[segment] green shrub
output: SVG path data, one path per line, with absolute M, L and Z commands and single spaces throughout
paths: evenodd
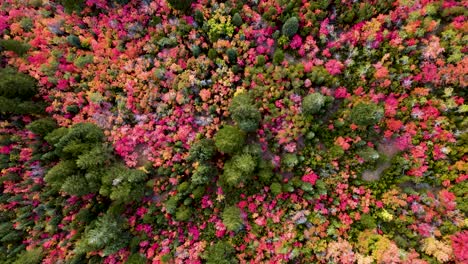
M 193 0 L 168 0 L 168 2 L 172 8 L 173 8 L 180 11 L 184 12 L 188 11 L 191 7 Z
M 232 159 L 233 165 L 234 165 L 236 169 L 240 170 L 244 175 L 251 175 L 255 169 L 256 165 L 256 163 L 252 156 L 248 154 L 238 154 L 240 155 L 235 155 Z
M 238 263 L 238 262 L 235 257 L 235 250 L 233 246 L 227 242 L 223 241 L 220 241 L 215 244 L 214 245 L 207 248 L 204 258 L 206 259 L 206 263 L 209 264 L 233 264 Z
M 328 72 L 324 66 L 321 65 L 313 67 L 312 71 L 308 74 L 309 79 L 315 84 L 320 85 L 329 85 L 333 83 L 333 76 Z
M 286 153 L 285 155 L 284 153 L 282 160 L 281 159 L 282 165 L 283 165 L 287 168 L 292 168 L 298 165 L 299 161 L 296 154 L 290 153 Z
M 84 68 L 87 65 L 94 62 L 94 56 L 92 55 L 82 55 L 84 56 L 79 56 L 79 57 L 75 59 L 74 63 L 76 67 L 80 68 Z
M 297 32 L 299 28 L 299 21 L 297 17 L 290 17 L 283 25 L 282 30 L 282 34 L 288 37 L 293 37 Z
M 275 195 L 281 194 L 282 192 L 282 185 L 280 183 L 276 182 L 275 182 L 271 184 L 270 187 L 271 192 Z
M 357 154 L 365 160 L 366 162 L 377 161 L 380 157 L 379 153 L 374 149 L 369 147 L 365 147 L 364 149 L 358 151 Z
M 239 128 L 246 132 L 255 132 L 258 128 L 261 117 L 259 110 L 253 105 L 253 100 L 248 93 L 242 93 L 237 95 L 233 98 L 229 107 L 229 110 L 233 119 L 237 124 Z
M 29 44 L 25 44 L 19 41 L 11 39 L 7 39 L 9 40 L 0 40 L 0 47 L 5 50 L 9 51 L 13 51 L 16 54 L 20 56 L 24 55 L 30 48 L 30 46 Z
M 190 208 L 185 206 L 182 206 L 178 208 L 176 212 L 176 220 L 179 221 L 188 221 L 190 218 L 192 213 L 191 212 Z
M 231 159 L 224 164 L 223 170 L 223 174 L 221 175 L 221 179 L 227 184 L 231 186 L 236 186 L 243 180 L 242 173 L 239 169 L 236 168 L 233 163 Z
M 198 57 L 200 55 L 201 51 L 200 47 L 197 45 L 193 45 L 191 48 L 192 53 L 194 57 Z
M 76 13 L 80 13 L 84 8 L 85 4 L 85 0 L 62 0 L 59 2 L 63 5 L 64 9 L 65 12 L 70 14 L 74 12 Z
M 237 57 L 238 55 L 236 50 L 231 48 L 227 50 L 226 53 L 228 57 L 229 61 L 229 63 L 234 64 L 237 62 Z
M 213 140 L 211 139 L 203 139 L 193 144 L 192 145 L 189 152 L 189 157 L 188 159 L 192 161 L 207 161 L 212 159 L 216 153 L 216 147 Z
M 223 223 L 226 227 L 227 230 L 232 231 L 239 231 L 243 226 L 243 221 L 241 217 L 241 212 L 239 208 L 235 206 L 230 206 L 225 208 L 222 214 L 222 219 Z
M 33 97 L 38 91 L 35 80 L 28 75 L 17 71 L 12 68 L 5 68 L 0 70 L 0 96 L 12 99 L 12 98 L 29 99 Z
M 219 151 L 225 153 L 230 154 L 234 153 L 240 149 L 243 145 L 245 141 L 245 133 L 239 129 L 233 126 L 227 125 L 220 129 L 214 137 L 215 145 Z
M 75 47 L 78 48 L 82 48 L 81 42 L 79 38 L 76 36 L 72 34 L 67 37 L 67 41 L 70 45 Z
M 243 23 L 243 21 L 240 15 L 238 14 L 240 13 L 235 13 L 232 18 L 232 24 L 237 27 L 240 27 Z
M 233 119 L 237 124 L 239 128 L 246 132 L 253 132 L 257 130 L 258 128 L 261 117 L 261 115 L 259 111 L 255 106 L 251 105 L 244 105 L 237 107 L 232 113 L 232 117 Z
M 127 259 L 125 263 L 126 264 L 146 264 L 148 260 L 147 259 L 146 257 L 141 254 L 137 253 L 133 253 L 135 254 L 130 255 Z
M 264 55 L 258 55 L 256 58 L 256 66 L 259 66 L 260 67 L 265 65 L 266 61 L 266 59 Z
M 376 104 L 370 102 L 368 103 L 363 103 L 361 102 L 354 106 L 351 111 L 350 116 L 351 122 L 357 125 L 363 126 L 374 125 L 382 119 L 384 113 L 383 108 Z
M 280 49 L 278 49 L 274 52 L 273 57 L 273 63 L 277 65 L 281 64 L 283 62 L 284 58 L 284 54 L 282 50 Z
M 303 98 L 302 105 L 302 110 L 304 114 L 308 115 L 312 115 L 318 113 L 325 104 L 325 96 L 319 93 L 315 92 L 315 93 L 310 94 Z
M 197 185 L 202 185 L 208 183 L 217 173 L 217 168 L 210 164 L 200 164 L 194 172 L 191 178 L 192 183 L 196 184 Z
M 249 93 L 243 92 L 233 97 L 232 99 L 229 107 L 229 111 L 233 112 L 234 111 L 241 106 L 245 105 L 249 105 L 253 104 L 253 100 Z
M 208 52 L 208 58 L 212 60 L 215 60 L 217 58 L 218 54 L 216 50 L 214 49 L 209 49 Z
M 23 252 L 19 254 L 17 258 L 13 263 L 14 264 L 37 264 L 41 263 L 43 256 L 43 252 L 41 247 L 37 247 L 37 248 L 30 250 L 23 251 Z
M 27 125 L 26 128 L 35 134 L 39 135 L 39 136 L 43 137 L 57 128 L 57 124 L 55 120 L 53 118 L 47 117 L 48 118 L 44 118 L 36 120 Z
M 78 254 L 87 253 L 93 251 L 102 250 L 102 255 L 107 256 L 116 252 L 127 245 L 130 239 L 127 233 L 126 234 L 127 227 L 124 219 L 117 215 L 107 213 L 96 219 L 92 225 L 88 225 L 80 241 L 78 241 L 75 251 Z
M 44 180 L 53 190 L 58 191 L 59 191 L 61 187 L 65 182 L 66 179 L 74 174 L 77 170 L 77 168 L 75 162 L 71 160 L 65 160 L 60 162 L 48 171 L 44 178 Z

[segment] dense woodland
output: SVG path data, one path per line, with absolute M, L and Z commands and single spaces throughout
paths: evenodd
M 77 263 L 211 263 L 314 263 L 405 264 L 468 263 L 468 117 L 468 68 L 467 3 L 463 1 L 403 0 L 328 1 L 274 0 L 2 0 L 0 6 L 0 264 Z

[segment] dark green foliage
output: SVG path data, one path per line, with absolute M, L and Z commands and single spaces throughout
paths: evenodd
M 60 2 L 63 6 L 64 7 L 64 11 L 68 13 L 74 13 L 72 12 L 79 13 L 83 10 L 83 9 L 85 5 L 85 0 L 61 0 Z
M 231 159 L 224 164 L 223 170 L 223 174 L 221 175 L 221 179 L 227 184 L 231 186 L 236 186 L 243 180 L 242 173 L 240 170 L 235 167 Z
M 77 244 L 75 251 L 78 254 L 86 253 L 92 251 L 99 250 L 103 250 L 103 255 L 106 256 L 116 252 L 127 245 L 129 240 L 126 232 L 127 228 L 126 224 L 123 218 L 117 215 L 113 215 L 108 213 L 101 216 L 90 225 L 86 229 L 81 239 Z
M 316 92 L 308 95 L 303 99 L 302 104 L 302 109 L 304 114 L 308 115 L 312 115 L 318 113 L 320 110 L 325 104 L 325 98 L 326 97 L 321 94 Z
M 147 261 L 146 257 L 138 253 L 133 253 L 135 254 L 130 255 L 126 261 L 125 264 L 146 264 L 148 260 Z
M 67 42 L 72 46 L 77 48 L 81 48 L 82 47 L 80 39 L 76 36 L 72 34 L 67 37 Z
M 194 161 L 207 161 L 212 159 L 216 153 L 216 147 L 213 140 L 211 139 L 203 139 L 191 145 L 190 151 L 189 160 Z
M 231 115 L 233 119 L 237 124 L 239 128 L 246 132 L 255 132 L 258 128 L 261 117 L 259 110 L 253 105 L 253 101 L 248 93 L 241 93 L 233 98 L 230 105 L 229 110 L 231 111 Z
M 229 63 L 234 64 L 236 63 L 237 59 L 237 51 L 234 49 L 231 48 L 227 50 L 226 53 L 228 57 L 229 61 Z
M 71 105 L 67 106 L 66 110 L 68 113 L 77 114 L 80 110 L 78 106 L 76 105 Z
M 238 108 L 239 107 L 244 105 L 248 105 L 253 104 L 253 100 L 251 96 L 247 93 L 243 92 L 245 93 L 241 93 L 233 97 L 229 107 L 229 109 L 231 112 Z
M 274 52 L 273 57 L 273 63 L 277 65 L 282 63 L 284 59 L 284 54 L 282 50 L 280 49 L 278 49 Z
M 361 157 L 367 162 L 376 161 L 378 160 L 380 156 L 378 152 L 374 149 L 369 147 L 365 147 L 365 148 L 358 151 L 357 154 Z
M 373 229 L 377 227 L 375 220 L 371 215 L 367 214 L 362 214 L 361 217 L 360 221 L 358 222 L 361 226 L 362 230 L 369 229 Z
M 204 16 L 202 12 L 201 11 L 197 9 L 195 12 L 194 18 L 196 22 L 200 25 L 202 25 L 204 20 Z
M 108 144 L 104 142 L 104 135 L 101 129 L 95 125 L 90 123 L 79 123 L 69 128 L 59 128 L 48 134 L 44 139 L 56 149 L 48 155 L 43 158 L 59 157 L 61 160 L 58 164 L 49 170 L 45 177 L 46 183 L 55 191 L 62 191 L 67 194 L 72 195 L 81 195 L 98 192 L 102 195 L 108 197 L 112 200 L 119 202 L 129 202 L 139 199 L 144 193 L 147 175 L 142 170 L 130 169 L 116 161 L 112 154 L 112 149 Z
M 40 247 L 30 250 L 23 251 L 23 252 L 19 254 L 15 262 L 12 263 L 15 264 L 37 264 L 41 263 L 43 256 L 42 248 Z
M 176 210 L 178 201 L 178 198 L 175 196 L 173 196 L 166 200 L 164 204 L 167 212 L 171 214 L 174 214 Z
M 256 66 L 264 66 L 266 61 L 266 59 L 264 55 L 258 55 L 256 59 Z
M 232 113 L 232 117 L 234 121 L 238 124 L 239 128 L 246 132 L 253 132 L 257 130 L 258 128 L 261 117 L 260 113 L 256 107 L 252 105 L 244 105 L 237 107 Z
M 237 27 L 240 27 L 243 23 L 243 21 L 240 15 L 238 14 L 240 13 L 235 13 L 232 18 L 232 24 Z
M 214 138 L 215 145 L 219 151 L 224 153 L 231 154 L 239 150 L 243 145 L 245 141 L 245 133 L 239 129 L 233 126 L 226 125 L 218 131 Z
M 78 156 L 94 147 L 94 144 L 103 142 L 104 138 L 104 134 L 100 128 L 95 125 L 91 123 L 79 123 L 74 125 L 69 129 L 67 134 L 63 135 L 58 142 L 54 145 L 57 151 L 62 152 L 68 153 L 73 156 Z
M 357 125 L 364 126 L 373 125 L 380 121 L 383 117 L 384 112 L 382 107 L 376 104 L 370 102 L 368 103 L 361 103 L 363 102 L 359 103 L 353 107 L 350 114 L 350 118 L 351 122 Z
M 215 49 L 209 49 L 208 52 L 208 58 L 212 60 L 215 60 L 216 59 L 218 55 Z
M 196 184 L 197 185 L 202 185 L 208 183 L 217 173 L 217 168 L 210 164 L 200 164 L 196 169 L 193 174 L 191 178 L 192 183 Z
M 13 114 L 43 114 L 45 111 L 46 104 L 47 103 L 43 102 L 23 101 L 23 99 L 15 98 L 11 99 L 1 96 L 0 97 L 0 113 Z
M 297 17 L 290 17 L 283 25 L 282 30 L 282 34 L 288 37 L 293 37 L 297 32 L 299 28 L 299 21 Z
M 172 8 L 173 8 L 180 11 L 184 12 L 188 11 L 191 7 L 193 0 L 168 0 L 168 2 Z
M 78 157 L 76 161 L 77 166 L 81 169 L 96 169 L 104 165 L 105 165 L 106 162 L 111 160 L 112 158 L 111 154 L 112 150 L 110 147 L 104 144 L 101 144 L 97 145 L 89 151 L 79 156 Z
M 323 84 L 329 85 L 333 84 L 333 77 L 326 69 L 326 68 L 320 65 L 321 66 L 315 66 L 312 70 L 308 75 L 309 79 L 315 84 L 320 85 L 325 85 Z
M 222 217 L 223 223 L 229 231 L 239 231 L 243 226 L 243 221 L 241 217 L 241 212 L 239 208 L 235 206 L 231 206 L 225 208 L 222 214 Z
M 55 120 L 52 118 L 47 117 L 49 118 L 44 118 L 36 120 L 27 125 L 26 128 L 32 132 L 42 137 L 46 136 L 46 135 L 52 131 L 57 128 L 57 124 Z
M 61 187 L 64 183 L 67 178 L 73 176 L 74 174 L 77 170 L 76 163 L 72 160 L 65 160 L 60 162 L 48 171 L 44 178 L 45 182 L 49 184 L 50 187 L 54 190 L 59 191 Z
M 179 221 L 188 221 L 190 218 L 192 213 L 189 207 L 185 206 L 182 206 L 178 208 L 176 212 L 176 220 Z
M 241 154 L 233 156 L 232 160 L 234 167 L 238 170 L 244 175 L 248 175 L 252 174 L 256 166 L 256 163 L 254 159 L 251 155 L 247 154 Z
M 194 57 L 198 57 L 200 55 L 201 51 L 200 47 L 197 45 L 193 45 L 191 49 L 192 53 Z
M 239 262 L 236 259 L 234 254 L 235 250 L 232 245 L 227 242 L 223 241 L 218 242 L 212 246 L 207 248 L 207 250 L 205 254 L 206 263 L 209 264 L 234 264 Z
M 29 99 L 35 95 L 37 91 L 36 83 L 34 79 L 28 75 L 17 71 L 11 68 L 5 68 L 0 70 L 0 96 L 11 99 L 16 98 L 25 99 Z
M 288 153 L 284 154 L 281 161 L 282 165 L 286 167 L 287 168 L 292 168 L 296 166 L 299 162 L 299 161 L 296 154 L 291 153 Z
M 128 168 L 122 164 L 116 164 L 107 170 L 105 175 L 102 180 L 102 185 L 100 190 L 100 194 L 110 197 L 110 199 L 123 202 L 130 201 L 134 201 L 139 199 L 145 193 L 143 188 L 147 175 L 142 171 Z
M 30 48 L 30 46 L 29 44 L 25 44 L 19 41 L 11 39 L 7 39 L 9 40 L 0 40 L 0 46 L 3 50 L 12 51 L 16 54 L 20 56 L 24 55 Z

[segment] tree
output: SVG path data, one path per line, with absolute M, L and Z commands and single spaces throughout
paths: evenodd
M 367 103 L 360 102 L 352 108 L 350 115 L 351 122 L 357 125 L 363 126 L 374 125 L 382 119 L 384 113 L 383 108 L 376 104 L 372 103 L 371 102 Z
M 243 23 L 243 21 L 240 15 L 238 14 L 240 13 L 235 13 L 232 18 L 232 24 L 236 26 L 236 27 L 240 27 Z
M 221 175 L 221 179 L 227 184 L 231 186 L 236 186 L 241 182 L 243 178 L 242 176 L 242 172 L 235 167 L 233 162 L 231 161 L 233 160 L 228 160 L 230 161 L 225 162 L 223 169 L 223 174 Z
M 17 71 L 12 68 L 5 68 L 0 70 L 0 96 L 7 98 L 12 99 L 16 98 L 26 100 L 31 99 L 38 91 L 35 80 L 28 75 Z
M 258 128 L 261 117 L 260 113 L 258 109 L 252 105 L 244 105 L 235 109 L 232 115 L 233 120 L 238 124 L 239 128 L 246 132 L 253 132 L 257 130 Z
M 214 138 L 215 144 L 218 150 L 224 153 L 230 154 L 234 153 L 240 149 L 243 145 L 245 141 L 245 133 L 236 127 L 228 125 L 226 125 L 218 131 Z
M 19 41 L 11 39 L 7 39 L 9 40 L 0 40 L 0 47 L 5 50 L 9 51 L 13 51 L 16 54 L 20 56 L 24 55 L 30 48 L 29 44 L 25 44 Z
M 101 250 L 104 256 L 107 256 L 116 252 L 128 244 L 129 238 L 127 231 L 127 227 L 124 219 L 120 216 L 108 213 L 106 213 L 98 218 L 90 225 L 88 225 L 81 239 L 77 244 L 75 251 L 78 254 L 88 253 L 92 251 Z
M 85 0 L 62 0 L 59 2 L 63 5 L 64 9 L 65 12 L 70 14 L 74 12 L 79 13 L 83 10 L 85 4 Z
M 258 128 L 261 117 L 259 110 L 253 105 L 253 100 L 248 93 L 242 93 L 235 96 L 231 102 L 229 109 L 232 117 L 239 127 L 241 129 L 246 132 L 255 132 Z
M 284 54 L 282 50 L 280 49 L 278 49 L 274 52 L 273 57 L 273 63 L 277 65 L 281 64 L 283 62 L 284 58 Z
M 241 212 L 239 208 L 235 206 L 230 206 L 225 208 L 222 214 L 222 217 L 223 223 L 229 231 L 239 231 L 243 226 L 243 221 L 241 217 Z
M 256 165 L 256 163 L 252 156 L 248 154 L 238 154 L 240 155 L 235 155 L 232 159 L 233 164 L 235 168 L 239 170 L 243 175 L 251 175 L 255 169 Z
M 188 11 L 191 7 L 193 0 L 168 0 L 168 2 L 172 8 L 180 11 L 184 12 Z
M 42 118 L 34 121 L 27 125 L 26 128 L 35 134 L 39 135 L 39 136 L 43 137 L 57 128 L 57 124 L 55 120 L 52 118 L 48 117 L 46 118 Z
M 197 185 L 202 185 L 208 183 L 212 177 L 213 178 L 217 173 L 217 168 L 210 164 L 206 164 L 202 163 L 196 168 L 191 178 L 192 183 L 196 184 Z
M 193 143 L 190 149 L 188 159 L 191 161 L 207 161 L 212 159 L 216 153 L 216 147 L 213 140 L 211 139 L 203 139 L 199 141 L 194 143 Z
M 290 17 L 283 25 L 282 30 L 282 34 L 290 38 L 291 37 L 293 37 L 297 32 L 299 28 L 299 21 L 297 17 Z
M 303 99 L 302 104 L 302 109 L 304 114 L 308 115 L 312 115 L 318 113 L 325 104 L 325 98 L 326 97 L 321 94 L 316 92 L 308 95 Z
M 208 247 L 205 255 L 206 263 L 209 264 L 233 264 L 238 263 L 234 255 L 235 251 L 234 247 L 230 244 L 227 242 L 223 241 L 219 241 L 212 246 Z
M 37 264 L 41 263 L 43 256 L 43 252 L 41 247 L 38 247 L 31 250 L 26 250 L 19 254 L 17 258 L 13 263 L 14 264 Z

